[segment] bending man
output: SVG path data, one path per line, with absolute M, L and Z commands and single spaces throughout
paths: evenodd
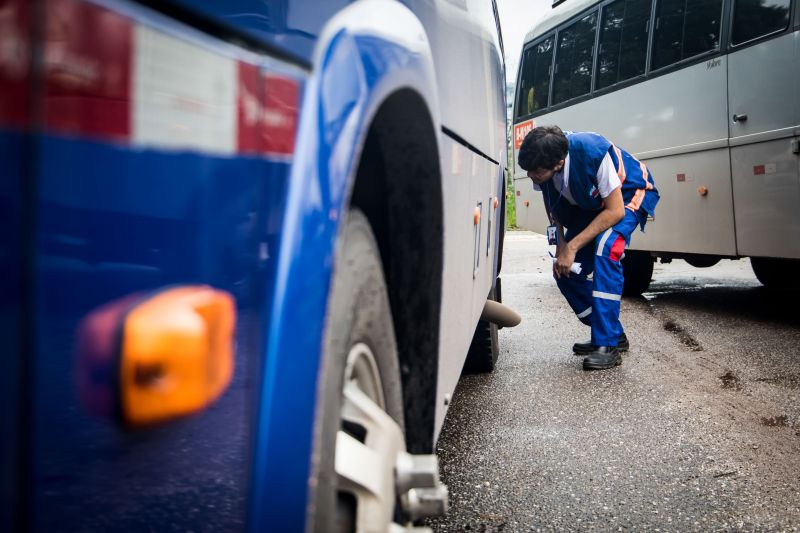
M 620 352 L 628 350 L 629 344 L 619 320 L 620 304 L 624 281 L 621 259 L 637 224 L 643 231 L 648 215 L 652 215 L 659 198 L 653 179 L 646 166 L 599 134 L 582 132 L 563 132 L 557 126 L 535 128 L 526 136 L 519 151 L 518 162 L 532 180 L 535 188 L 543 193 L 545 207 L 550 221 L 548 236 L 557 249 L 553 270 L 558 287 L 581 322 L 591 326 L 591 340 L 586 343 L 576 343 L 572 350 L 578 355 L 586 355 L 582 366 L 586 370 L 611 368 L 622 363 Z M 583 266 L 580 274 L 570 274 L 570 268 L 575 261 Z

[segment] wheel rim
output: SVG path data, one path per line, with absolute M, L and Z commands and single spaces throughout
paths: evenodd
M 394 470 L 397 454 L 405 450 L 403 433 L 397 423 L 387 414 L 380 373 L 373 353 L 369 346 L 363 343 L 358 343 L 352 347 L 348 354 L 342 391 L 342 407 L 340 413 L 340 423 L 336 440 L 335 465 L 337 484 L 337 513 L 341 519 L 339 524 L 341 529 L 358 531 L 384 529 L 393 517 L 395 505 Z
M 359 343 L 352 347 L 348 355 L 345 370 L 343 393 L 344 393 L 349 383 L 354 383 L 371 401 L 379 406 L 383 410 L 385 410 L 385 403 L 380 375 L 374 355 L 368 345 L 364 343 Z

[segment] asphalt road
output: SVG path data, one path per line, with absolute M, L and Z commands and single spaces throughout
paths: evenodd
M 465 376 L 458 387 L 438 445 L 444 480 L 450 488 L 451 508 L 447 517 L 428 524 L 436 531 L 640 530 L 645 531 L 797 531 L 800 527 L 800 318 L 796 293 L 772 293 L 761 287 L 752 273 L 748 260 L 724 261 L 711 268 L 697 269 L 677 260 L 667 265 L 657 264 L 653 282 L 644 297 L 623 300 L 621 317 L 632 346 L 622 365 L 612 370 L 585 372 L 571 350 L 572 342 L 588 339 L 589 329 L 579 323 L 554 285 L 545 238 L 529 232 L 507 232 L 502 276 L 504 301 L 524 317 L 518 328 L 500 330 L 501 353 L 496 370 L 488 375 Z

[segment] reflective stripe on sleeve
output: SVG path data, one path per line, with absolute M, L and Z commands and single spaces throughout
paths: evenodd
M 642 176 L 645 183 L 645 186 L 646 190 L 651 190 L 655 187 L 653 185 L 649 180 L 649 174 L 648 170 L 646 166 L 643 162 L 639 162 L 641 171 L 642 171 Z
M 617 172 L 622 184 L 626 179 L 626 172 L 624 164 L 621 150 L 612 144 L 612 148 L 614 149 L 617 159 L 618 163 L 618 167 Z
M 592 313 L 592 309 L 590 306 L 589 308 L 578 314 L 577 313 L 577 318 L 581 319 L 591 314 Z
M 630 210 L 635 212 L 640 208 L 646 192 L 644 189 L 637 189 L 636 192 L 631 200 L 625 207 Z

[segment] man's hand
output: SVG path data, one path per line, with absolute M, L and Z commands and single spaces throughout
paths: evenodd
M 562 247 L 558 248 L 557 261 L 554 265 L 554 271 L 559 278 L 561 274 L 569 276 L 569 267 L 574 260 L 577 251 L 593 241 L 597 235 L 618 223 L 626 215 L 620 187 L 616 187 L 605 200 L 603 208 L 587 227 Z
M 553 265 L 554 274 L 558 279 L 563 275 L 569 278 L 571 266 L 574 262 L 577 251 L 573 246 L 571 242 L 567 242 L 557 247 L 557 253 L 556 260 Z

